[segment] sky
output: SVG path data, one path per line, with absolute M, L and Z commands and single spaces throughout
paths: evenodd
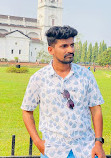
M 63 25 L 69 25 L 73 27 L 78 30 L 79 34 L 79 36 L 82 42 L 88 41 L 88 45 L 91 42 L 94 46 L 95 42 L 98 42 L 98 44 L 104 40 L 107 45 L 107 46 L 111 46 L 111 0 L 63 0 Z M 37 8 L 38 0 L 0 0 L 0 14 L 5 15 L 19 16 L 24 17 L 37 18 Z

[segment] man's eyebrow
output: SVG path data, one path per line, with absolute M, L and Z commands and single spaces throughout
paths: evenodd
M 65 43 L 63 44 L 62 44 L 59 46 L 69 45 Z

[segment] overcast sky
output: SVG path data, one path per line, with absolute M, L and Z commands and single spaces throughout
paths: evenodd
M 109 46 L 111 46 L 111 0 L 63 0 L 63 25 L 69 25 L 77 29 L 78 31 L 81 35 L 80 37 L 83 42 L 86 40 L 89 42 L 87 43 L 92 42 L 93 45 L 97 40 L 98 43 L 104 40 L 107 44 Z M 37 6 L 38 0 L 0 0 L 0 14 L 7 15 L 19 16 L 26 17 L 36 18 L 37 16 Z

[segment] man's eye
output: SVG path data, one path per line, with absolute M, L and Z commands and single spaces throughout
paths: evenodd
M 71 44 L 71 47 L 74 47 L 74 44 Z
M 65 44 L 60 47 L 65 48 L 68 46 Z
M 65 48 L 68 46 L 66 45 L 61 46 L 64 48 Z

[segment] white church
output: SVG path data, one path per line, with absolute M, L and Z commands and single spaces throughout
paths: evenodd
M 62 25 L 62 10 L 63 12 L 62 4 L 62 0 L 38 0 L 38 6 L 37 19 L 22 17 L 13 16 L 7 15 L 0 15 L 0 59 L 7 59 L 5 60 L 12 61 L 16 56 L 19 60 L 19 62 L 36 62 L 37 58 L 37 53 L 38 53 L 43 50 L 46 51 L 47 41 L 46 42 L 45 32 L 52 26 Z

